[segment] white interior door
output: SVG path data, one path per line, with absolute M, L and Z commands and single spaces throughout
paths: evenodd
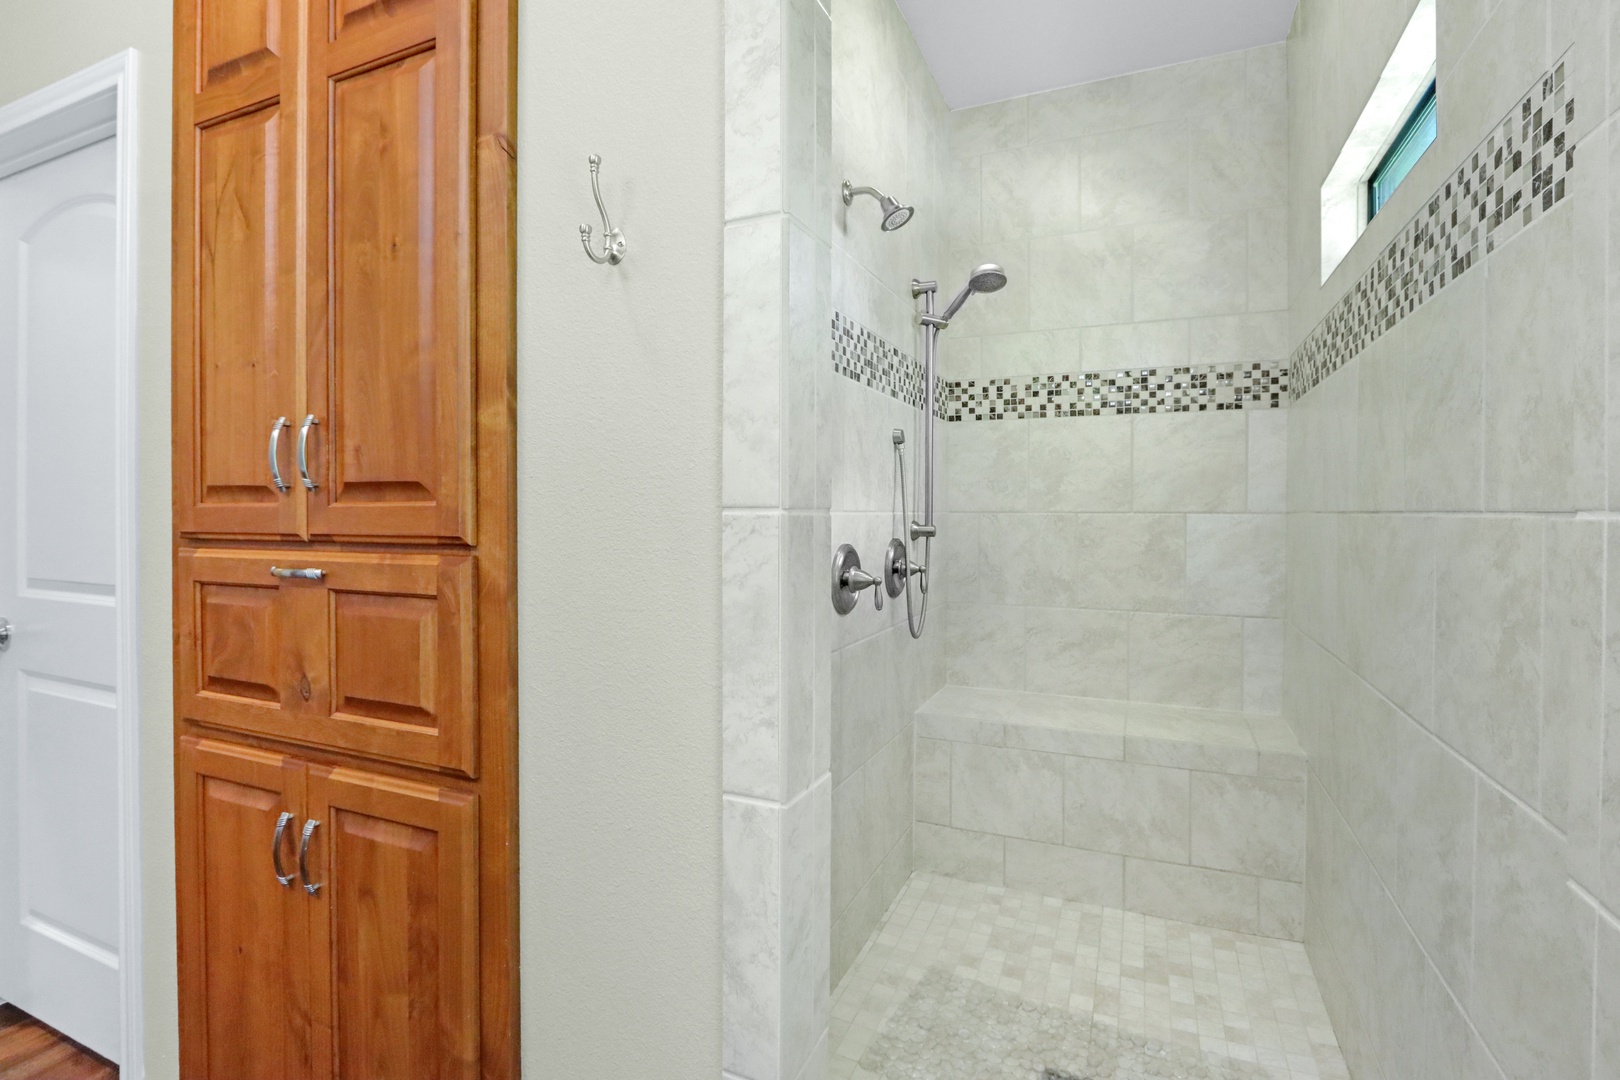
M 116 270 L 115 142 L 110 138 L 0 179 L 0 616 L 11 623 L 10 647 L 0 654 L 0 997 L 110 1059 L 120 1056 L 120 851 L 118 631 L 117 557 Z

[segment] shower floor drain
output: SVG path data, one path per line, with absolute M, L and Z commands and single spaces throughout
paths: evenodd
M 866 1071 L 883 1080 L 1263 1080 L 1271 1075 L 1254 1064 L 1208 1055 L 1124 1031 L 1061 1008 L 1039 1005 L 937 968 L 925 975 L 872 1041 L 860 1063 Z

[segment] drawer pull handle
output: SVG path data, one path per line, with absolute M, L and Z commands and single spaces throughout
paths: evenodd
M 302 832 L 302 836 L 299 852 L 299 871 L 304 883 L 303 887 L 309 895 L 316 895 L 321 887 L 321 883 L 311 883 L 308 866 L 307 857 L 311 839 L 316 829 L 321 824 L 319 820 L 311 819 L 306 824 Z
M 325 571 L 318 568 L 305 568 L 297 569 L 272 566 L 269 572 L 278 579 L 292 579 L 318 581 L 324 579 Z
M 281 861 L 281 850 L 286 827 L 293 819 L 294 815 L 289 812 L 282 812 L 279 817 L 275 829 L 272 844 L 272 853 L 273 867 L 277 881 L 282 887 L 290 887 L 294 881 L 294 876 L 284 873 Z
M 275 421 L 269 439 L 268 455 L 272 484 L 278 493 L 285 494 L 290 490 L 290 486 L 282 478 L 279 466 L 279 440 L 282 429 L 291 426 L 287 418 L 283 416 Z

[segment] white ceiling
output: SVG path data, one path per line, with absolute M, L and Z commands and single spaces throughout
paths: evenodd
M 954 110 L 1285 40 L 1297 0 L 897 0 L 948 105 Z

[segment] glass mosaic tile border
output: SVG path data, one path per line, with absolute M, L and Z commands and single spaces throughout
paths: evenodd
M 1568 87 L 1569 54 L 1564 55 L 1466 158 L 1296 349 L 1291 360 L 1291 394 L 1296 401 L 1448 285 L 1565 198 L 1568 176 L 1576 164 L 1575 143 L 1567 134 L 1575 115 L 1575 100 Z
M 924 383 L 921 361 L 859 323 L 836 311 L 832 319 L 833 365 L 836 372 L 861 384 L 878 390 L 915 408 L 922 408 Z M 936 376 L 936 405 L 942 415 L 946 397 L 946 384 Z
M 948 421 L 1052 418 L 1173 412 L 1223 411 L 1247 408 L 1280 408 L 1286 403 L 1289 383 L 1288 366 L 1280 361 L 1159 367 L 983 380 L 940 381 L 936 391 L 939 417 Z M 834 371 L 920 409 L 923 383 L 920 363 L 914 357 L 840 312 L 832 320 Z
M 1289 370 L 1281 361 L 1149 368 L 947 383 L 946 421 L 967 421 L 1214 411 L 1283 407 L 1288 390 Z

